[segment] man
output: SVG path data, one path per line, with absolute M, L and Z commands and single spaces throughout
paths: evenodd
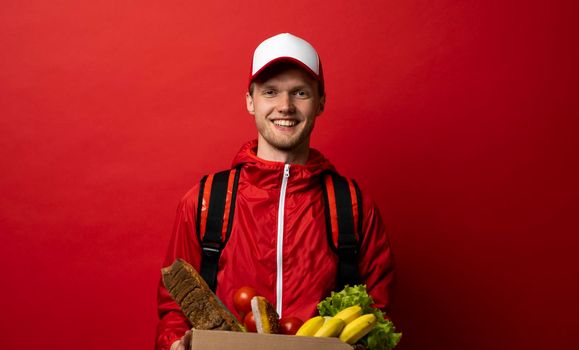
M 309 43 L 286 32 L 270 38 L 259 45 L 254 53 L 249 88 L 246 94 L 246 106 L 249 113 L 254 116 L 258 134 L 257 140 L 249 142 L 242 147 L 233 161 L 233 167 L 239 169 L 239 180 L 231 233 L 219 260 L 216 294 L 233 313 L 233 294 L 241 286 L 251 286 L 273 303 L 280 317 L 293 316 L 305 320 L 316 314 L 316 305 L 336 288 L 338 257 L 330 246 L 327 234 L 326 212 L 321 181 L 323 172 L 337 172 L 330 162 L 317 150 L 310 148 L 310 136 L 318 116 L 322 113 L 326 99 L 322 69 L 317 52 Z M 389 291 L 393 275 L 391 255 L 385 228 L 375 205 L 366 195 L 362 195 L 361 228 L 357 261 L 359 276 L 378 306 L 386 309 L 389 305 Z M 180 204 L 165 265 L 169 265 L 178 257 L 186 260 L 198 270 L 201 263 L 201 245 L 197 233 L 199 184 L 185 195 Z M 160 282 L 159 289 L 159 321 L 157 339 L 157 349 L 184 349 L 187 344 L 185 333 L 191 326 Z M 203 206 L 199 213 L 207 209 Z

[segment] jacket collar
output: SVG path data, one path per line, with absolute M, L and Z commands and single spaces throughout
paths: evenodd
M 233 167 L 242 167 L 246 179 L 252 184 L 258 187 L 266 189 L 273 189 L 281 187 L 284 163 L 265 160 L 257 157 L 257 140 L 252 140 L 243 145 L 237 154 L 233 161 Z M 294 191 L 308 188 L 311 186 L 319 186 L 319 175 L 325 171 L 335 171 L 334 166 L 316 149 L 310 148 L 308 161 L 305 165 L 295 164 L 290 164 L 290 176 L 288 180 L 288 187 Z

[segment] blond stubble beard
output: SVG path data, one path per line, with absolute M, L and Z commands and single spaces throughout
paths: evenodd
M 315 123 L 315 119 L 311 121 L 311 125 L 306 125 L 304 129 L 300 133 L 297 138 L 291 137 L 289 138 L 281 136 L 276 135 L 275 132 L 267 128 L 267 127 L 262 131 L 258 124 L 258 131 L 262 138 L 272 147 L 278 150 L 286 152 L 296 151 L 302 147 L 309 147 L 310 136 L 313 131 Z

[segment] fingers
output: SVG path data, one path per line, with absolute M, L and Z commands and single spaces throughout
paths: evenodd
M 187 331 L 186 332 L 181 339 L 176 341 L 171 345 L 170 350 L 188 350 L 190 349 L 191 337 L 191 330 Z
M 176 340 L 178 341 L 173 342 L 170 348 L 170 350 L 185 350 L 185 347 L 183 345 L 181 340 Z
M 191 345 L 191 337 L 192 335 L 190 330 L 185 333 L 186 334 L 182 337 L 182 341 L 184 348 L 184 350 L 189 350 Z

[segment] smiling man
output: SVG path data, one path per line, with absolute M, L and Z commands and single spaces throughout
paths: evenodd
M 170 265 L 177 257 L 186 260 L 200 273 L 223 303 L 241 320 L 241 316 L 234 307 L 234 294 L 240 287 L 250 286 L 272 303 L 280 317 L 296 317 L 304 321 L 316 314 L 316 305 L 334 290 L 338 290 L 347 284 L 365 284 L 377 307 L 386 309 L 390 302 L 390 290 L 393 278 L 393 266 L 388 237 L 377 207 L 369 197 L 361 192 L 354 181 L 340 175 L 332 164 L 318 151 L 310 147 L 310 138 L 316 119 L 323 112 L 326 98 L 322 66 L 316 51 L 307 41 L 285 32 L 261 42 L 254 52 L 248 91 L 245 96 L 247 110 L 255 119 L 258 138 L 243 145 L 234 159 L 232 169 L 206 176 L 187 193 L 180 202 L 165 265 Z M 158 296 L 159 322 L 157 332 L 157 349 L 185 349 L 188 345 L 188 331 L 192 326 L 160 282 Z

